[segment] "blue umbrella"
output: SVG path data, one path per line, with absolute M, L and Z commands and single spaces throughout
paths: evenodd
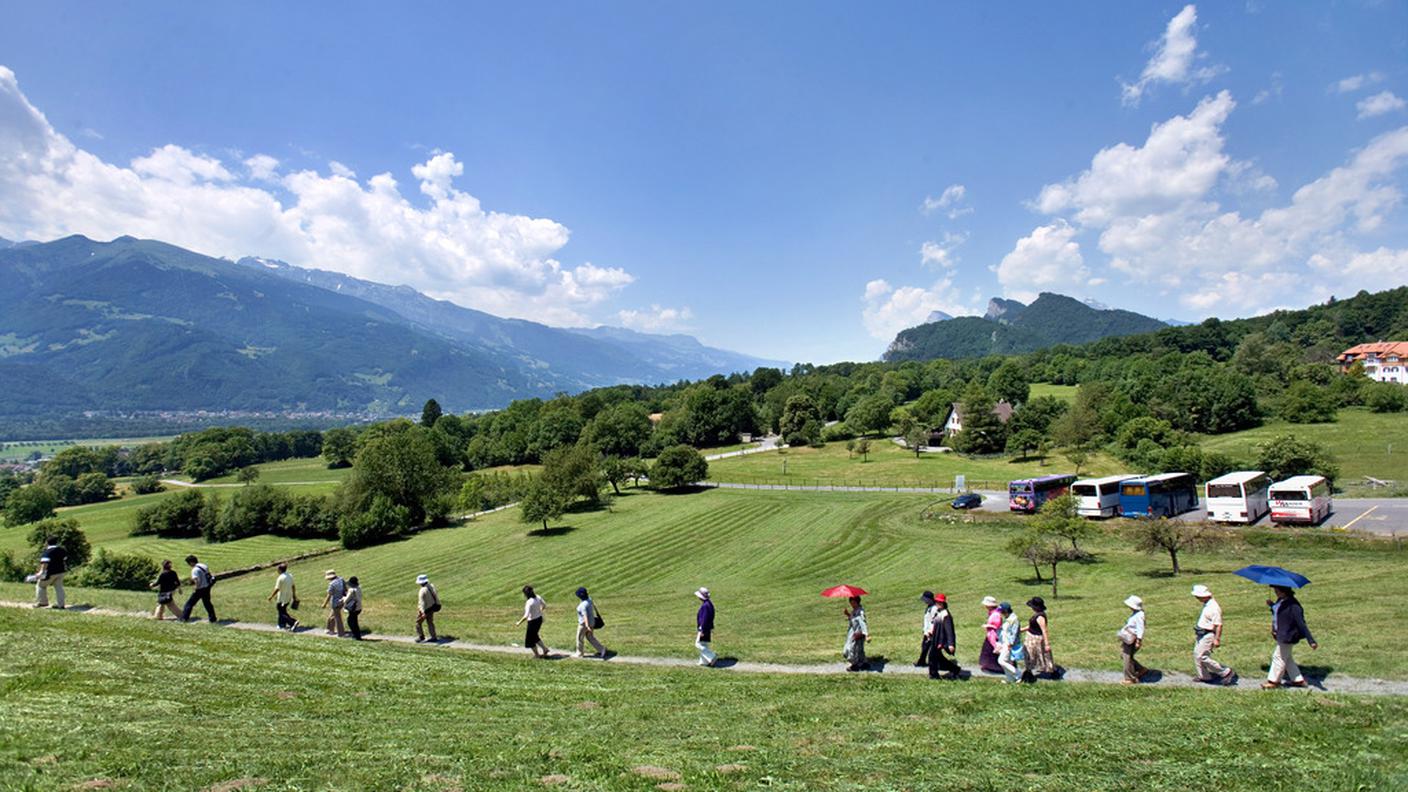
M 1311 583 L 1309 579 L 1299 574 L 1277 566 L 1251 565 L 1233 572 L 1236 574 L 1259 584 L 1292 588 L 1300 588 Z

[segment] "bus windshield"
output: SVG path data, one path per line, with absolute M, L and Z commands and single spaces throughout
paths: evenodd
M 1128 485 L 1124 485 L 1122 489 L 1122 494 L 1129 496 L 1142 496 L 1146 494 L 1145 484 L 1130 484 Z
M 1302 490 L 1272 490 L 1269 496 L 1271 500 L 1288 501 L 1302 501 L 1309 500 L 1308 493 Z
M 1072 491 L 1076 496 L 1087 497 L 1093 497 L 1097 495 L 1096 485 L 1082 484 L 1073 487 Z
M 1229 484 L 1211 485 L 1207 485 L 1207 498 L 1239 498 L 1243 497 L 1240 485 L 1234 484 Z

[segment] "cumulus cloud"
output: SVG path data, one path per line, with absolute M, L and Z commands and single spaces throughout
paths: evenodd
M 922 264 L 942 268 L 953 268 L 957 263 L 957 258 L 954 251 L 967 240 L 966 234 L 957 234 L 945 232 L 940 241 L 927 241 L 922 244 L 920 252 Z
M 1331 85 L 1331 90 L 1340 93 L 1346 93 L 1355 92 L 1365 87 L 1382 81 L 1384 77 L 1380 72 L 1367 72 L 1369 73 L 1358 74 L 1343 78 Z
M 921 212 L 927 215 L 943 210 L 951 220 L 973 212 L 971 207 L 962 205 L 966 194 L 966 187 L 961 184 L 951 184 L 938 197 L 926 196 L 920 207 Z
M 219 159 L 169 143 L 125 164 L 106 162 L 61 135 L 22 93 L 13 71 L 0 65 L 0 236 L 21 239 L 49 239 L 76 233 L 103 240 L 124 234 L 158 239 L 216 256 L 262 255 L 381 282 L 410 285 L 432 295 L 502 315 L 526 317 L 558 324 L 587 324 L 583 311 L 601 303 L 634 279 L 625 270 L 585 263 L 570 268 L 554 258 L 569 240 L 569 229 L 552 220 L 491 211 L 454 184 L 465 170 L 451 152 L 439 152 L 410 169 L 423 200 L 413 204 L 389 172 L 362 180 L 340 163 L 330 163 L 328 175 L 305 169 L 281 174 L 278 160 L 260 153 L 245 160 L 233 171 Z
M 1064 220 L 1059 220 L 1051 224 L 1038 227 L 1017 242 L 1013 250 L 994 268 L 1006 296 L 1026 302 L 1035 299 L 1040 291 L 1048 288 L 1068 293 L 1080 294 L 1089 284 L 1090 272 L 1085 266 L 1079 243 L 1075 241 L 1076 229 Z
M 1408 106 L 1408 102 L 1389 91 L 1386 90 L 1361 100 L 1355 104 L 1359 119 L 1364 119 L 1402 110 Z
M 924 323 L 932 312 L 939 311 L 953 315 L 964 315 L 972 312 L 957 295 L 951 277 L 945 276 L 928 288 L 913 286 L 894 287 L 885 279 L 870 280 L 866 285 L 862 299 L 862 321 L 868 333 L 874 338 L 889 341 L 901 330 Z
M 622 309 L 617 314 L 617 319 L 622 326 L 642 332 L 676 332 L 687 329 L 689 321 L 694 317 L 690 308 L 686 306 L 681 308 L 663 307 L 653 303 L 648 309 Z
M 1128 105 L 1138 105 L 1147 90 L 1156 83 L 1164 83 L 1188 85 L 1206 82 L 1223 70 L 1220 66 L 1196 65 L 1203 57 L 1198 53 L 1195 27 L 1197 19 L 1195 5 L 1189 4 L 1170 20 L 1162 37 L 1156 45 L 1154 54 L 1145 67 L 1139 79 L 1132 83 L 1124 83 L 1122 87 L 1122 101 Z

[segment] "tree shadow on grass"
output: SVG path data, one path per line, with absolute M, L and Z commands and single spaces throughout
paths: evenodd
M 576 530 L 575 526 L 565 525 L 563 526 L 555 526 L 547 528 L 539 528 L 528 531 L 528 536 L 535 537 L 548 537 L 564 535 Z
M 595 502 L 587 501 L 578 501 L 569 506 L 564 513 L 573 514 L 583 514 L 601 512 L 610 510 L 609 500 L 604 498 Z
M 714 489 L 713 487 L 697 485 L 689 485 L 687 486 L 655 490 L 658 494 L 670 496 L 692 495 Z

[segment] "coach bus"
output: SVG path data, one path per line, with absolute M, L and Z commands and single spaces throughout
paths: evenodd
M 1081 516 L 1095 518 L 1113 517 L 1119 515 L 1120 485 L 1123 481 L 1137 477 L 1131 474 L 1125 474 L 1078 480 L 1071 486 L 1071 491 L 1077 502 L 1077 513 Z
M 1075 475 L 1064 474 L 1009 481 L 1009 507 L 1011 511 L 1022 512 L 1035 512 L 1048 500 L 1067 494 L 1070 486 L 1076 479 Z
M 1271 484 L 1269 492 L 1271 522 L 1279 523 L 1297 523 L 1318 524 L 1328 517 L 1332 509 L 1332 499 L 1329 484 L 1323 476 L 1301 475 Z
M 1180 471 L 1126 480 L 1121 483 L 1120 508 L 1121 515 L 1128 518 L 1151 517 L 1172 517 L 1191 510 L 1199 504 L 1196 484 L 1192 475 Z
M 1205 485 L 1205 501 L 1209 519 L 1216 522 L 1254 524 L 1269 511 L 1268 490 L 1271 483 L 1270 477 L 1264 471 L 1235 471 L 1208 481 Z

